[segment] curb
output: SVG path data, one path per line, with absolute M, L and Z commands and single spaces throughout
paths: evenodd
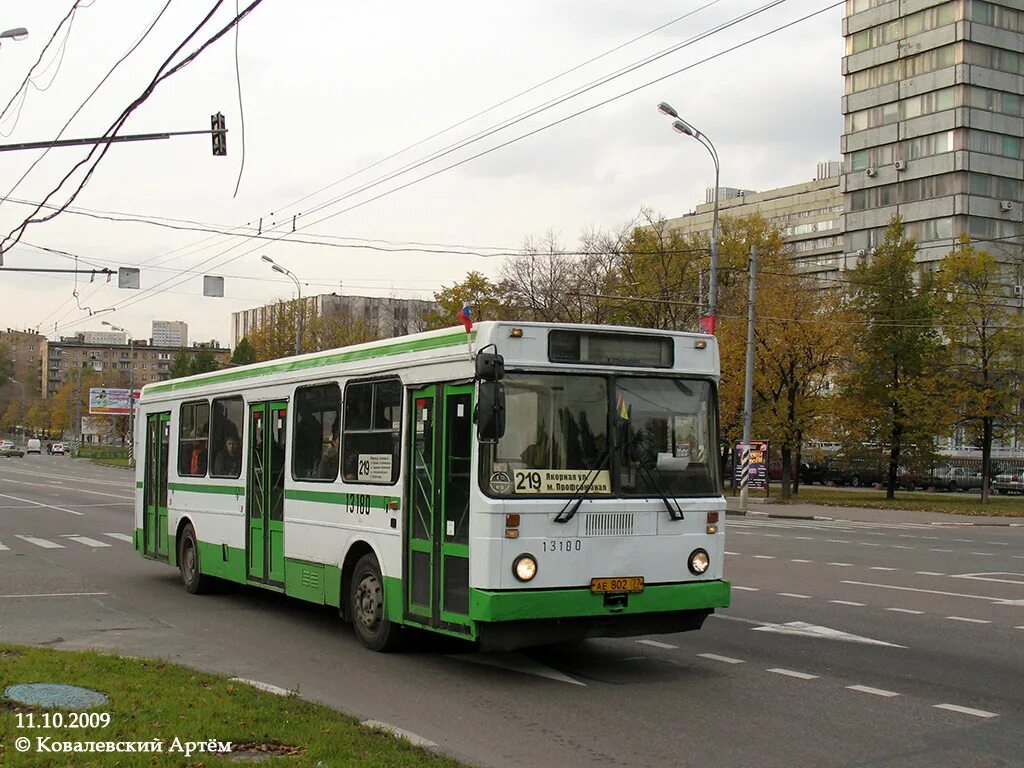
M 928 524 L 933 526 L 944 527 L 1006 527 L 1014 528 L 1019 527 L 1024 527 L 1024 523 L 1000 522 L 958 522 L 933 521 Z
M 744 516 L 759 517 L 775 519 L 802 520 L 809 521 L 834 521 L 835 518 L 823 516 L 810 515 L 778 514 L 755 511 L 749 511 L 745 512 L 737 510 L 726 510 L 726 516 Z

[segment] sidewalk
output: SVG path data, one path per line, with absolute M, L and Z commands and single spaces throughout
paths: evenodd
M 761 499 L 749 499 L 747 516 L 785 519 L 853 521 L 862 522 L 910 523 L 952 526 L 995 526 L 1024 528 L 1024 518 L 999 516 L 962 515 L 954 513 L 844 507 L 815 504 L 779 504 Z M 728 516 L 741 516 L 739 497 L 726 496 Z

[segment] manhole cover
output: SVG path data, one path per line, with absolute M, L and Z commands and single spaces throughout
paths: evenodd
M 41 683 L 12 685 L 4 691 L 4 697 L 21 704 L 46 708 L 59 708 L 75 710 L 89 709 L 106 704 L 109 700 L 106 695 L 86 688 L 61 684 Z

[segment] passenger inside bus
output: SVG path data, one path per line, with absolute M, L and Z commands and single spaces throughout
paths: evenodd
M 239 437 L 232 431 L 227 431 L 224 440 L 224 445 L 215 456 L 211 474 L 215 476 L 235 477 L 239 476 L 241 465 L 241 454 Z

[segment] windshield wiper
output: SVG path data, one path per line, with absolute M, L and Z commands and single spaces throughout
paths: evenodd
M 650 483 L 658 493 L 668 512 L 671 520 L 685 520 L 683 511 L 676 500 L 670 502 L 668 497 L 658 483 L 650 469 L 647 465 L 642 463 L 638 466 L 646 475 Z
M 609 455 L 609 449 L 606 448 L 599 454 L 594 463 L 588 470 L 585 483 L 579 487 L 567 501 L 559 513 L 555 516 L 554 521 L 558 523 L 567 523 L 575 516 L 585 497 L 600 475 L 601 467 Z

